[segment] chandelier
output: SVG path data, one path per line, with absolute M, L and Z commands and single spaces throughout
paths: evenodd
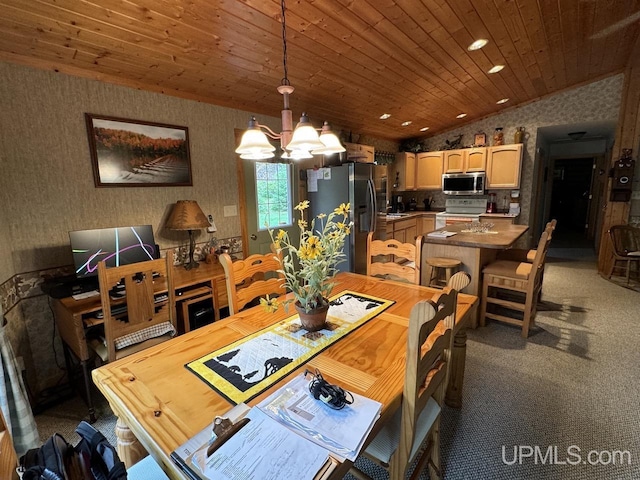
M 300 121 L 293 131 L 292 113 L 289 106 L 289 96 L 294 90 L 288 79 L 285 4 L 285 0 L 281 0 L 282 18 L 283 63 L 284 77 L 277 89 L 279 93 L 283 95 L 284 108 L 281 112 L 282 129 L 281 133 L 276 133 L 267 126 L 259 124 L 254 115 L 249 122 L 248 129 L 244 132 L 239 146 L 235 151 L 242 159 L 260 160 L 274 157 L 275 146 L 271 145 L 267 137 L 280 141 L 282 152 L 282 158 L 297 159 L 312 158 L 313 154 L 321 154 L 328 155 L 346 151 L 338 138 L 332 131 L 329 124 L 325 121 L 321 129 L 314 128 L 306 113 L 302 113 Z

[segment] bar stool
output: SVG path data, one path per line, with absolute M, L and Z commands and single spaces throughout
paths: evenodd
M 461 261 L 453 258 L 441 257 L 428 257 L 425 259 L 426 271 L 427 286 L 442 287 L 447 285 L 447 283 L 453 274 L 458 270 L 461 265 Z M 444 273 L 444 279 L 440 278 L 442 273 Z

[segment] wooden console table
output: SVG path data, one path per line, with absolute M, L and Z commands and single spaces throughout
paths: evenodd
M 91 398 L 89 368 L 88 361 L 92 358 L 86 335 L 88 330 L 102 324 L 103 320 L 95 316 L 101 309 L 100 295 L 87 298 L 76 300 L 71 297 L 53 300 L 52 305 L 56 325 L 63 343 L 67 371 L 71 373 L 71 361 L 69 349 L 73 353 L 80 363 L 82 368 L 85 386 L 85 395 L 89 409 L 90 420 L 95 421 L 95 412 Z M 196 269 L 186 270 L 182 265 L 174 266 L 169 270 L 168 281 L 168 290 L 174 297 L 177 312 L 174 312 L 174 318 L 183 320 L 181 331 L 189 332 L 189 323 L 188 308 L 192 303 L 201 301 L 209 298 L 213 299 L 214 317 L 216 321 L 220 319 L 220 309 L 228 305 L 224 272 L 220 263 L 208 264 L 202 261 Z

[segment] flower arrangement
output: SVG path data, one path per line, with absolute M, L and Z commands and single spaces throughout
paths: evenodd
M 319 214 L 308 223 L 305 217 L 305 212 L 309 205 L 308 199 L 299 203 L 294 209 L 299 212 L 300 217 L 297 222 L 300 232 L 298 247 L 293 245 L 286 230 L 279 229 L 276 233 L 273 229 L 269 229 L 270 236 L 277 250 L 282 254 L 280 262 L 282 267 L 279 271 L 284 277 L 284 284 L 287 290 L 293 293 L 294 298 L 281 302 L 286 308 L 289 303 L 296 302 L 307 312 L 326 305 L 326 300 L 334 285 L 331 280 L 338 272 L 336 266 L 347 258 L 343 251 L 345 239 L 351 231 L 352 223 L 348 221 L 351 204 L 342 204 L 329 214 Z M 279 306 L 277 299 L 266 298 L 261 300 L 262 305 L 269 311 L 275 311 Z

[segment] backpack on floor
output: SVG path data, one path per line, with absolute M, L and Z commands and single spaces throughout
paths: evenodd
M 49 438 L 41 447 L 29 450 L 20 458 L 20 468 L 22 472 L 22 480 L 127 480 L 127 474 L 124 464 L 119 458 L 115 449 L 102 434 L 89 424 L 83 421 L 76 427 L 76 433 L 80 434 L 81 440 L 75 448 L 65 440 L 60 434 L 56 433 Z

